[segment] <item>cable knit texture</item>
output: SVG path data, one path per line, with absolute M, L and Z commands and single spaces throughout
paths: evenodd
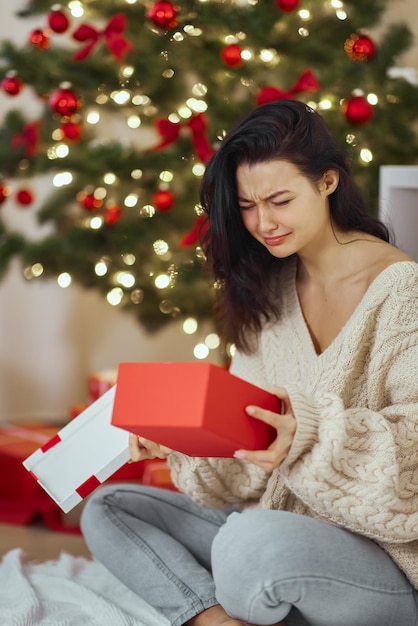
M 295 264 L 293 260 L 282 269 L 280 277 L 280 320 L 266 328 L 261 335 L 257 351 L 251 355 L 235 354 L 230 372 L 267 390 L 272 384 L 286 387 L 297 422 L 296 434 L 287 458 L 278 470 L 269 475 L 248 462 L 235 459 L 191 458 L 179 453 L 170 454 L 169 461 L 174 483 L 202 505 L 218 507 L 234 502 L 244 507 L 253 506 L 291 511 L 327 521 L 368 537 L 377 542 L 406 574 L 414 586 L 418 589 L 418 264 L 411 262 L 397 262 L 380 273 L 371 285 L 347 323 L 329 347 L 321 355 L 317 354 L 300 308 L 295 285 Z

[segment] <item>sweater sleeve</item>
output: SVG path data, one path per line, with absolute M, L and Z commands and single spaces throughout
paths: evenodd
M 243 508 L 258 503 L 265 490 L 269 475 L 256 466 L 237 459 L 227 458 L 207 458 L 189 457 L 183 454 L 174 452 L 167 459 L 173 482 L 178 489 L 189 496 L 198 503 L 206 507 L 220 508 L 233 504 L 240 504 Z
M 289 394 L 298 425 L 296 435 L 288 456 L 280 470 L 287 485 L 308 507 L 327 520 L 377 540 L 402 543 L 418 540 L 418 329 L 415 321 L 415 327 L 404 333 L 384 349 L 383 342 L 368 370 L 368 398 L 383 397 L 382 408 L 376 411 L 364 406 L 345 407 L 341 398 L 335 394 L 318 390 L 310 398 L 299 390 L 288 388 Z

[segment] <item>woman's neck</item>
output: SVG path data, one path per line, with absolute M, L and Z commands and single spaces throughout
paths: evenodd
M 335 232 L 314 251 L 302 251 L 298 256 L 298 281 L 305 281 L 318 284 L 329 284 L 343 280 L 365 270 L 370 263 L 388 252 L 388 248 L 393 247 L 374 236 L 359 232 Z

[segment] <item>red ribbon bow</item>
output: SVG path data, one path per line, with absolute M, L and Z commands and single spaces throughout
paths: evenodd
M 22 144 L 25 148 L 25 156 L 31 157 L 35 154 L 39 137 L 38 123 L 29 123 L 25 125 L 22 132 L 17 134 L 13 136 L 12 141 L 12 149 L 18 149 Z
M 156 120 L 157 129 L 162 139 L 160 143 L 152 149 L 156 150 L 161 149 L 173 143 L 178 139 L 180 132 L 183 127 L 187 127 L 191 129 L 193 146 L 198 157 L 205 164 L 211 157 L 215 151 L 211 146 L 205 134 L 206 128 L 206 117 L 201 113 L 192 116 L 186 123 L 176 123 L 164 118 L 160 118 Z
M 133 48 L 132 44 L 121 35 L 126 26 L 125 14 L 118 14 L 113 16 L 103 30 L 98 30 L 87 24 L 80 25 L 75 31 L 72 36 L 76 41 L 83 42 L 90 42 L 79 51 L 73 55 L 73 60 L 84 60 L 91 52 L 101 38 L 102 38 L 109 49 L 116 58 L 121 61 L 126 53 Z
M 204 237 L 209 226 L 208 219 L 206 215 L 201 215 L 196 217 L 195 222 L 191 230 L 184 234 L 180 241 L 180 247 L 188 247 L 198 243 L 200 239 Z
M 318 90 L 320 86 L 313 74 L 311 70 L 306 70 L 291 88 L 287 92 L 274 87 L 268 86 L 261 89 L 257 97 L 257 104 L 259 105 L 282 99 L 292 99 L 294 95 L 306 91 L 310 92 Z

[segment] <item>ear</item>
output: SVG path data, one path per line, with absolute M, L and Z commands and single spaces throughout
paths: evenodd
M 324 172 L 322 179 L 320 183 L 319 188 L 320 192 L 326 196 L 327 196 L 334 192 L 338 185 L 339 181 L 339 171 L 335 169 L 329 169 Z

